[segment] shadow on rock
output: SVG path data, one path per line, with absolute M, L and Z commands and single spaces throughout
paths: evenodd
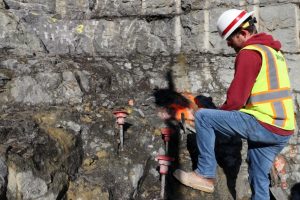
M 227 180 L 227 186 L 230 193 L 235 200 L 236 198 L 236 193 L 235 189 L 236 183 L 237 178 L 242 161 L 241 153 L 242 145 L 242 141 L 240 138 L 236 137 L 229 138 L 217 133 L 216 135 L 215 150 L 216 157 L 218 165 L 222 168 Z M 198 156 L 199 152 L 197 147 L 196 138 L 196 134 L 189 134 L 187 137 L 187 148 L 189 152 L 191 157 L 193 170 L 197 168 Z M 196 104 L 200 107 L 211 109 L 215 109 L 217 108 L 213 102 L 211 97 L 208 97 L 201 95 L 195 97 Z
M 215 149 L 216 158 L 219 166 L 223 169 L 225 176 L 226 174 L 227 184 L 228 188 L 234 200 L 235 198 L 236 200 L 236 192 L 235 188 L 236 186 L 236 182 L 239 171 L 242 161 L 241 151 L 242 147 L 242 141 L 239 137 L 235 137 L 229 138 L 222 136 L 218 135 L 216 138 Z
M 295 183 L 297 184 L 293 185 L 292 189 L 291 187 L 291 192 L 289 200 L 299 200 L 300 198 L 300 183 Z
M 175 116 L 177 111 L 171 106 L 176 105 L 182 107 L 189 107 L 189 100 L 187 99 L 181 94 L 175 91 L 175 89 L 172 75 L 172 71 L 168 71 L 166 75 L 166 79 L 168 82 L 168 88 L 159 89 L 155 89 L 154 94 L 156 106 L 164 112 L 165 116 L 161 117 L 165 124 L 165 126 L 173 130 L 169 144 L 167 155 L 175 159 L 170 168 L 169 173 L 166 178 L 165 199 L 171 199 L 175 190 L 177 194 L 180 193 L 178 185 L 173 183 L 176 182 L 175 178 L 171 175 L 175 169 L 179 167 L 179 159 L 180 133 L 180 128 L 179 124 L 176 120 Z
M 155 101 L 156 104 L 159 109 L 163 110 L 161 117 L 164 121 L 166 126 L 175 130 L 175 134 L 173 134 L 170 142 L 168 155 L 175 158 L 175 162 L 172 164 L 171 171 L 175 169 L 180 168 L 179 163 L 179 150 L 182 148 L 187 148 L 190 157 L 192 162 L 192 167 L 194 170 L 197 166 L 198 155 L 199 153 L 196 142 L 196 134 L 188 131 L 187 137 L 185 146 L 182 146 L 181 137 L 182 120 L 178 119 L 178 108 L 182 110 L 191 108 L 191 103 L 191 99 L 183 94 L 176 92 L 174 85 L 171 71 L 169 71 L 166 76 L 168 83 L 168 88 L 156 89 L 154 93 Z M 227 138 L 223 137 L 219 134 L 217 134 L 215 148 L 216 157 L 218 164 L 223 170 L 226 176 L 228 189 L 232 197 L 235 199 L 236 195 L 235 186 L 242 159 L 241 157 L 242 141 L 240 138 Z M 173 198 L 180 199 L 181 192 L 179 190 L 181 187 L 180 183 L 172 176 L 167 176 L 167 188 L 166 188 L 168 199 Z M 217 108 L 213 102 L 212 98 L 203 95 L 199 95 L 193 98 L 192 101 L 200 108 L 213 109 Z

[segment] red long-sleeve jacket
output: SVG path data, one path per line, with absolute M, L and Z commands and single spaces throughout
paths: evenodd
M 256 51 L 252 50 L 242 50 L 237 53 L 235 64 L 235 70 L 234 77 L 227 92 L 227 97 L 225 103 L 219 108 L 222 110 L 227 110 L 229 111 L 234 110 L 238 110 L 244 107 L 250 95 L 255 82 L 257 76 L 260 71 L 262 63 L 262 59 L 260 54 Z M 280 50 L 281 46 L 281 42 L 274 40 L 272 36 L 265 33 L 254 34 L 250 39 L 245 42 L 244 46 L 255 44 L 260 44 L 265 45 L 271 47 L 276 50 Z M 285 130 L 259 121 L 261 125 L 265 127 L 268 130 L 276 134 L 283 135 L 291 135 L 294 131 Z

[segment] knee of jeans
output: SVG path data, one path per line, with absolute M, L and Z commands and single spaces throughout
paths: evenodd
M 204 109 L 200 109 L 196 111 L 195 114 L 195 118 L 199 120 L 200 118 L 201 120 L 204 114 Z

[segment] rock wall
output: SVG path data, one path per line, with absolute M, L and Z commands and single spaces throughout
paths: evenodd
M 170 172 L 177 167 L 192 171 L 195 153 L 194 134 L 181 135 L 178 123 L 174 121 L 163 121 L 159 116 L 161 109 L 165 104 L 173 101 L 182 90 L 193 94 L 212 97 L 214 104 L 219 105 L 224 101 L 227 89 L 233 76 L 233 65 L 235 54 L 218 35 L 216 28 L 216 20 L 222 12 L 230 8 L 254 10 L 258 21 L 258 29 L 271 34 L 282 42 L 282 49 L 287 59 L 293 90 L 296 117 L 299 125 L 300 98 L 299 57 L 300 50 L 299 31 L 299 0 L 232 0 L 228 1 L 216 0 L 110 0 L 0 0 L 0 157 L 0 199 L 16 199 L 101 199 L 160 199 L 160 179 L 155 158 L 158 153 L 163 153 L 164 144 L 161 138 L 159 128 L 169 125 L 177 131 L 171 140 L 170 155 L 176 159 L 170 168 Z M 216 199 L 247 199 L 251 194 L 247 181 L 247 165 L 245 161 L 247 146 L 246 141 L 219 139 L 217 150 L 219 165 L 216 192 L 210 195 L 192 190 L 181 185 L 171 175 L 167 176 L 166 196 L 171 200 Z M 282 191 L 288 195 L 294 184 L 300 182 L 300 138 L 298 128 L 289 143 L 282 153 L 287 163 L 282 179 L 287 179 L 288 187 Z M 112 110 L 122 108 L 131 114 L 126 118 L 124 151 L 120 151 L 118 144 L 119 129 L 116 125 Z

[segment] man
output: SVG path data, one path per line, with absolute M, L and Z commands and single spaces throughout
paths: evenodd
M 284 58 L 280 51 L 281 45 L 279 41 L 274 40 L 272 36 L 265 33 L 257 33 L 255 25 L 256 21 L 252 16 L 252 12 L 247 12 L 243 10 L 232 9 L 223 13 L 219 18 L 217 24 L 218 30 L 222 38 L 227 40 L 227 44 L 235 50 L 237 54 L 235 62 L 235 72 L 234 77 L 227 92 L 227 98 L 225 103 L 218 109 L 201 109 L 195 112 L 195 122 L 197 145 L 199 152 L 197 167 L 194 172 L 185 172 L 179 169 L 176 170 L 173 175 L 182 183 L 193 188 L 207 192 L 213 192 L 217 165 L 214 150 L 216 134 L 221 134 L 229 137 L 238 136 L 248 140 L 248 148 L 247 161 L 249 165 L 249 180 L 252 192 L 252 200 L 270 199 L 269 192 L 269 183 L 268 174 L 271 168 L 276 155 L 281 151 L 294 131 L 295 123 L 293 105 L 293 101 L 291 97 L 290 84 L 286 63 Z

